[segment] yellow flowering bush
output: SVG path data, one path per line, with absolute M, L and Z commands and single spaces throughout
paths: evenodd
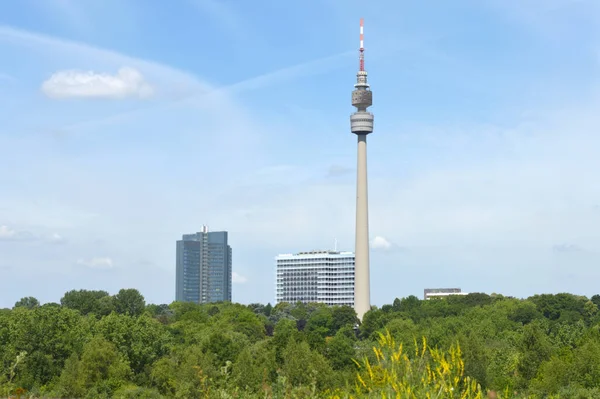
M 360 363 L 355 361 L 359 369 L 356 379 L 356 393 L 348 396 L 332 395 L 331 399 L 347 398 L 351 399 L 366 398 L 399 399 L 484 399 L 484 394 L 475 380 L 464 376 L 464 366 L 459 345 L 453 346 L 446 353 L 436 348 L 429 348 L 424 337 L 420 345 L 415 342 L 415 352 L 414 357 L 410 358 L 403 348 L 403 344 L 397 344 L 389 332 L 380 335 L 377 346 L 373 348 L 376 361 L 372 363 L 367 357 Z

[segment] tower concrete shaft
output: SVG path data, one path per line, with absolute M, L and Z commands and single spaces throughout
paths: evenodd
M 368 205 L 367 160 L 367 135 L 373 131 L 374 115 L 366 110 L 372 103 L 372 94 L 367 79 L 367 73 L 364 69 L 363 22 L 361 18 L 361 29 L 360 64 L 355 89 L 352 93 L 352 105 L 358 110 L 350 116 L 352 134 L 356 134 L 358 139 L 357 166 L 357 187 L 355 249 L 355 285 L 354 292 L 355 298 L 354 307 L 358 317 L 361 321 L 365 313 L 370 310 L 370 275 L 369 252 Z
M 368 195 L 367 172 L 367 143 L 366 134 L 358 134 L 358 141 L 357 168 L 357 189 L 356 212 L 355 253 L 355 310 L 359 319 L 362 320 L 364 314 L 370 310 L 370 270 L 368 212 Z

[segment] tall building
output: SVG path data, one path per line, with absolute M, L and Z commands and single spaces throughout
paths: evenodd
M 343 305 L 354 306 L 354 278 L 355 258 L 353 252 L 323 251 L 314 251 L 310 252 L 301 252 L 297 254 L 284 254 L 276 256 L 276 303 L 285 302 L 294 303 L 299 301 L 304 303 L 319 302 L 329 305 Z
M 228 243 L 228 235 L 227 231 L 209 232 L 207 227 L 203 225 L 203 231 L 193 234 L 184 234 L 176 244 L 176 301 L 203 303 L 226 301 L 231 301 L 232 295 L 231 287 L 232 279 L 232 251 Z
M 372 105 L 372 93 L 367 82 L 367 73 L 364 68 L 363 21 L 361 17 L 360 27 L 359 69 L 355 89 L 352 93 L 352 104 L 357 110 L 350 116 L 351 126 L 351 132 L 357 135 L 358 146 L 357 157 L 357 186 L 355 252 L 356 259 L 355 276 L 355 308 L 358 318 L 362 320 L 364 314 L 370 310 L 370 276 L 369 251 L 368 204 L 367 163 L 367 135 L 373 131 L 374 116 L 366 109 Z

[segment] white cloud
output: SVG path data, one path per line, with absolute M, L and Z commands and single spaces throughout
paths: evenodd
M 57 233 L 53 233 L 48 237 L 48 241 L 51 243 L 58 244 L 62 244 L 66 242 L 65 238 L 59 234 Z
M 381 236 L 375 236 L 371 241 L 370 245 L 372 249 L 379 250 L 377 249 L 387 250 L 391 248 L 392 244 L 385 238 Z
M 95 269 L 113 269 L 114 264 L 112 259 L 108 257 L 96 257 L 89 259 L 78 259 L 77 264 L 90 268 Z
M 47 234 L 36 232 L 32 232 L 24 230 L 18 230 L 10 227 L 6 225 L 0 225 L 0 241 L 23 241 L 47 243 L 61 244 L 67 242 L 62 236 L 57 233 Z
M 236 272 L 232 272 L 232 282 L 235 284 L 242 284 L 247 282 L 247 278 L 246 277 L 241 275 Z
M 1 225 L 3 226 L 0 226 L 0 240 L 5 240 L 12 239 L 16 236 L 17 232 L 14 230 L 5 225 Z
M 2 225 L 0 228 L 0 241 L 23 241 L 34 240 L 36 237 L 31 233 L 27 231 L 16 230 L 6 225 Z
M 57 99 L 70 98 L 105 98 L 120 99 L 130 97 L 147 98 L 153 94 L 153 89 L 145 80 L 141 73 L 136 69 L 129 67 L 122 67 L 115 76 L 105 73 L 97 73 L 93 71 L 67 70 L 56 72 L 47 80 L 42 84 L 41 89 L 44 94 L 51 98 Z

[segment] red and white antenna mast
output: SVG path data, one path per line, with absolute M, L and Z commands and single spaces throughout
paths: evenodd
M 360 65 L 359 63 L 360 68 L 359 69 L 360 71 L 364 71 L 364 25 L 363 18 L 361 18 L 360 21 L 360 47 L 359 51 L 360 51 L 359 55 L 359 59 Z

